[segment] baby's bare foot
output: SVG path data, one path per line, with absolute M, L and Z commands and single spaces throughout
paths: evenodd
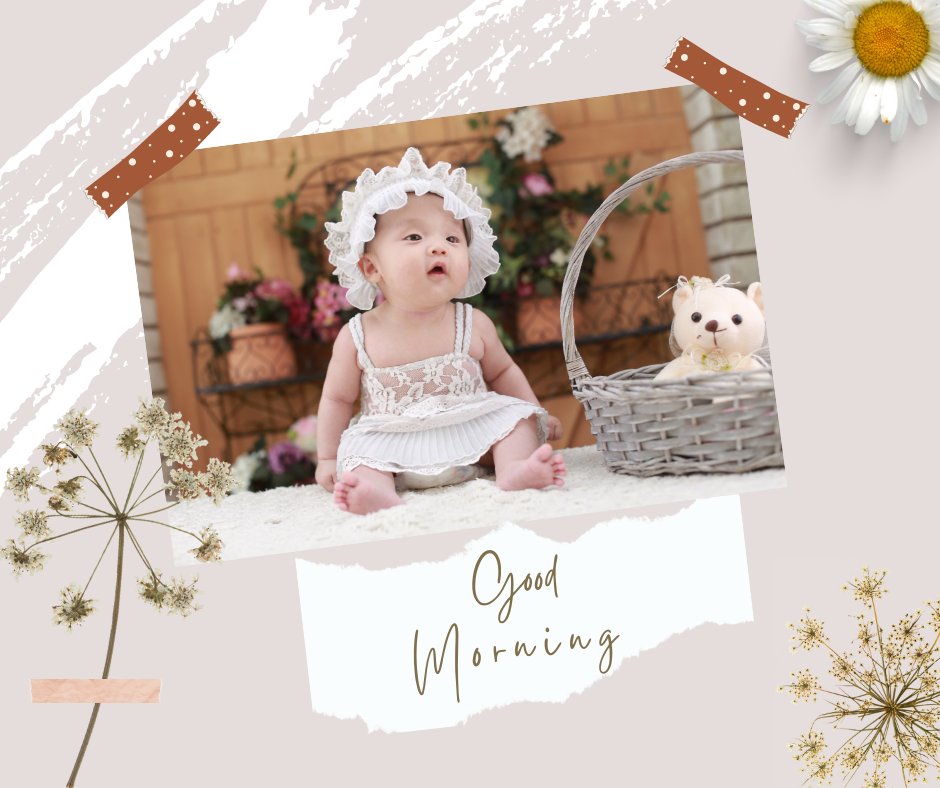
M 497 474 L 497 485 L 500 489 L 507 490 L 538 489 L 553 485 L 563 486 L 566 473 L 566 468 L 564 459 L 560 453 L 554 453 L 550 444 L 546 443 L 537 448 L 527 459 L 519 460 L 509 464 Z
M 390 488 L 367 478 L 362 478 L 351 472 L 346 472 L 336 483 L 333 495 L 335 504 L 342 510 L 357 514 L 367 514 L 404 503 L 394 491 L 394 487 Z

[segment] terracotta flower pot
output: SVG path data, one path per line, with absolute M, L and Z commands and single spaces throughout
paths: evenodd
M 297 371 L 296 359 L 284 325 L 276 323 L 259 323 L 233 328 L 229 335 L 232 346 L 228 354 L 228 363 L 230 383 L 237 385 L 262 381 L 277 380 L 294 376 Z

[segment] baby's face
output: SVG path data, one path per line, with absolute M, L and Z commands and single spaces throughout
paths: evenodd
M 405 207 L 377 216 L 375 237 L 368 245 L 360 264 L 367 279 L 378 286 L 387 300 L 406 309 L 429 309 L 454 299 L 465 287 L 469 272 L 469 251 L 463 223 L 443 208 L 443 199 L 434 193 L 418 196 L 410 194 Z

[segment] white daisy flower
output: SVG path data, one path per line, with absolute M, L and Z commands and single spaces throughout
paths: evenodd
M 810 71 L 842 70 L 819 98 L 820 103 L 825 103 L 844 93 L 833 117 L 833 123 L 845 122 L 859 134 L 868 134 L 877 119 L 890 126 L 891 141 L 898 141 L 904 135 L 909 119 L 922 126 L 927 120 L 926 108 L 921 94 L 924 90 L 935 99 L 940 100 L 940 0 L 805 0 L 810 7 L 825 14 L 824 18 L 796 22 L 808 43 L 826 52 L 810 63 Z

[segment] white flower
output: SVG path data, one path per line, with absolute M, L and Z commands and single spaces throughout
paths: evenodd
M 523 107 L 510 114 L 504 119 L 508 126 L 502 126 L 495 135 L 507 157 L 512 158 L 522 154 L 526 161 L 536 161 L 541 159 L 541 152 L 546 147 L 554 129 L 550 121 L 538 107 Z
M 239 327 L 245 325 L 246 321 L 245 316 L 230 304 L 226 304 L 220 309 L 213 313 L 209 320 L 208 327 L 208 331 L 211 338 L 216 339 L 221 339 L 227 336 L 233 328 Z
M 249 489 L 252 477 L 261 464 L 265 456 L 265 451 L 258 451 L 243 454 L 238 457 L 231 466 L 231 473 L 235 483 L 233 488 L 233 492 L 245 491 Z
M 818 98 L 823 104 L 845 93 L 833 117 L 834 123 L 844 122 L 860 134 L 867 134 L 878 118 L 890 126 L 891 141 L 898 141 L 903 136 L 910 118 L 920 126 L 927 121 L 926 108 L 921 94 L 924 90 L 935 99 L 940 100 L 940 0 L 805 0 L 809 6 L 825 14 L 824 18 L 796 22 L 808 43 L 826 52 L 810 63 L 810 70 L 820 72 L 841 68 L 841 72 Z
M 563 267 L 568 264 L 570 252 L 560 247 L 550 254 L 550 259 L 553 264 L 559 267 Z

